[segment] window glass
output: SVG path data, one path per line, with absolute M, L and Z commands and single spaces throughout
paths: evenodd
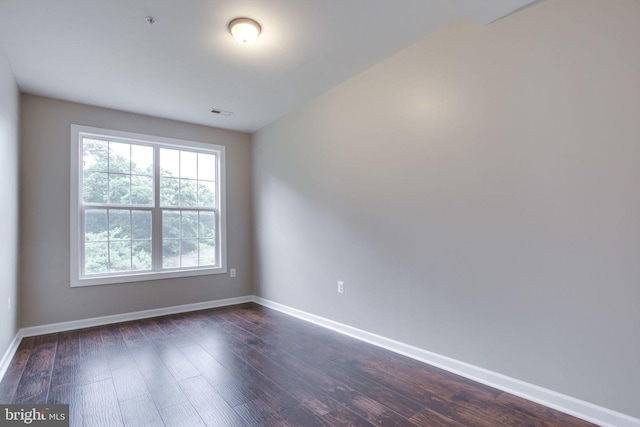
M 224 234 L 219 230 L 224 223 L 220 175 L 224 147 L 207 144 L 171 140 L 121 132 L 90 128 L 73 125 L 72 146 L 78 155 L 77 169 L 72 170 L 76 184 L 72 183 L 72 200 L 77 193 L 77 211 L 72 211 L 72 242 L 77 240 L 77 245 L 72 244 L 72 285 L 116 283 L 182 275 L 205 274 L 210 271 L 224 272 Z

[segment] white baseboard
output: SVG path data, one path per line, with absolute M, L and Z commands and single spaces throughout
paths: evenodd
M 23 337 L 33 336 L 66 331 L 104 325 L 115 323 L 161 316 L 166 315 L 200 310 L 239 304 L 253 301 L 253 297 L 249 296 L 240 297 L 175 306 L 147 310 L 106 316 L 52 324 L 32 327 L 22 328 L 20 331 Z
M 3 379 L 15 354 L 22 338 L 20 331 L 18 331 L 9 345 L 0 362 L 0 382 Z
M 253 297 L 253 301 L 264 306 L 372 344 L 437 367 L 472 380 L 577 417 L 604 427 L 640 427 L 640 419 L 636 418 L 538 386 L 463 362 L 371 333 L 290 307 L 259 297 Z
M 239 304 L 249 302 L 254 302 L 267 307 L 352 337 L 409 357 L 495 388 L 605 427 L 640 427 L 640 419 L 636 418 L 590 403 L 463 362 L 346 325 L 259 297 L 252 296 L 234 298 L 197 303 L 79 320 L 25 328 L 19 330 L 0 361 L 0 382 L 4 376 L 14 355 L 23 337 L 54 333 L 121 322 Z

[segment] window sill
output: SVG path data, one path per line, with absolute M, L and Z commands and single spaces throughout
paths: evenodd
M 127 283 L 168 279 L 209 275 L 223 274 L 227 273 L 226 267 L 218 267 L 213 268 L 173 271 L 154 272 L 130 274 L 103 276 L 99 277 L 73 278 L 71 281 L 71 287 L 81 287 L 92 286 Z

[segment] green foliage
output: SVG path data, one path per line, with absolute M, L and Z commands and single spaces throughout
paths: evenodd
M 110 205 L 125 205 L 148 206 L 150 209 L 135 209 L 98 207 L 85 209 L 85 270 L 88 275 L 110 272 L 152 270 L 151 243 L 153 192 L 153 153 L 149 147 L 107 142 L 99 140 L 84 139 L 83 144 L 83 202 Z M 180 255 L 200 256 L 195 265 L 209 265 L 215 263 L 210 254 L 215 242 L 215 214 L 210 211 L 182 210 L 162 210 L 164 267 L 180 267 Z M 162 168 L 160 183 L 160 205 L 180 207 L 215 206 L 215 187 L 212 182 L 178 178 Z

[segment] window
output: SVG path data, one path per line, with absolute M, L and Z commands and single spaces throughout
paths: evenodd
M 223 146 L 72 125 L 71 132 L 71 286 L 84 286 L 220 273 L 226 273 L 225 206 L 225 150 Z

